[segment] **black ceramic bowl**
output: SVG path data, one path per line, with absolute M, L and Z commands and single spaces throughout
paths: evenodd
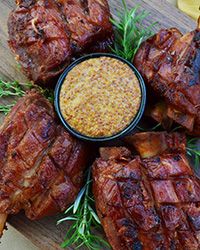
M 135 129 L 143 114 L 146 102 L 146 90 L 144 82 L 142 77 L 135 67 L 129 62 L 126 60 L 120 57 L 113 54 L 105 53 L 94 53 L 82 57 L 76 60 L 70 65 L 67 67 L 60 77 L 57 83 L 55 90 L 55 100 L 54 102 L 55 108 L 60 119 L 65 128 L 72 134 L 78 138 L 82 140 L 93 142 L 106 142 L 115 140 L 125 136 L 125 135 L 129 134 Z M 70 126 L 64 118 L 61 112 L 60 107 L 59 99 L 61 87 L 69 71 L 71 71 L 73 67 L 77 66 L 80 63 L 88 59 L 102 57 L 102 56 L 107 57 L 109 57 L 117 59 L 125 63 L 132 69 L 139 81 L 140 86 L 141 90 L 141 101 L 139 109 L 133 120 L 131 122 L 127 127 L 118 133 L 111 136 L 105 137 L 92 137 L 84 135 L 80 133 Z

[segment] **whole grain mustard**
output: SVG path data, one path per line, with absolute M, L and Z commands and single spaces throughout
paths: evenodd
M 84 135 L 92 137 L 107 137 L 119 133 L 129 125 L 136 115 L 139 109 L 141 100 L 141 91 L 138 79 L 132 69 L 126 64 L 118 59 L 102 56 L 103 57 L 89 59 L 82 62 L 75 66 L 67 75 L 61 88 L 60 95 L 60 107 L 62 115 L 69 125 L 78 132 Z

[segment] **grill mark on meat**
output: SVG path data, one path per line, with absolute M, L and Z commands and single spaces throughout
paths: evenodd
M 60 208 L 61 211 L 64 211 L 66 207 L 65 201 L 66 199 L 66 194 L 62 192 L 60 193 L 59 197 L 54 193 L 54 189 L 52 189 L 53 191 L 51 192 L 51 196 L 52 198 Z M 67 184 L 65 187 L 66 189 L 66 187 L 67 186 L 68 190 L 69 188 L 68 196 L 75 196 L 75 192 L 76 188 L 74 184 L 70 179 L 71 178 L 65 177 L 63 178 L 65 179 L 64 182 L 60 185 L 63 185 L 67 183 Z M 74 200 L 68 197 L 68 204 L 66 205 L 70 205 L 72 202 Z
M 195 135 L 199 136 L 200 118 L 197 106 L 198 107 L 200 96 L 200 75 L 199 71 L 200 57 L 200 45 L 199 41 L 200 33 L 200 18 L 197 29 L 183 36 L 177 29 L 160 30 L 157 34 L 150 38 L 142 44 L 137 53 L 134 60 L 134 64 L 143 76 L 150 90 L 157 94 L 158 98 L 164 98 L 167 105 L 167 109 L 166 116 L 184 127 L 189 134 Z M 164 123 L 161 117 L 158 122 Z M 153 99 L 153 105 L 155 105 L 154 101 Z
M 90 15 L 90 12 L 88 4 L 88 0 L 79 0 L 81 5 L 83 9 L 83 13 L 86 15 Z M 82 19 L 81 21 L 83 21 Z
M 134 242 L 139 242 L 137 231 L 136 231 L 132 228 L 135 228 L 135 222 L 133 218 L 131 216 L 129 212 L 128 212 L 126 207 L 124 206 L 122 194 L 120 191 L 119 184 L 119 182 L 116 182 L 118 189 L 118 190 L 120 197 L 120 209 L 123 209 L 124 214 L 124 218 L 126 218 L 122 223 L 120 230 L 116 233 L 118 233 L 118 235 L 124 243 L 126 246 L 128 250 L 130 245 L 130 244 L 129 240 L 125 241 L 126 237 L 128 238 L 126 239 L 134 239 Z M 117 226 L 116 224 L 115 222 L 115 226 Z M 133 246 L 134 248 L 134 244 L 133 242 Z M 112 207 L 112 205 L 109 206 Z M 122 232 L 122 233 L 120 232 L 121 230 Z
M 37 171 L 41 164 L 41 163 L 43 160 L 48 154 L 48 152 L 50 148 L 53 143 L 52 141 L 47 148 L 48 149 L 43 150 L 38 156 L 37 160 L 34 165 L 35 166 L 29 165 L 30 170 L 26 170 L 26 171 L 23 176 L 23 180 L 21 180 L 21 188 L 20 193 L 21 193 L 28 188 L 29 188 L 33 185 L 32 180 L 33 177 L 37 175 Z M 18 190 L 15 192 L 10 196 L 11 200 L 19 193 L 19 190 Z M 27 165 L 29 163 L 23 162 Z M 18 155 L 21 157 L 21 156 L 19 153 Z M 26 132 L 29 133 L 29 131 Z M 34 195 L 33 198 L 34 200 Z M 38 142 L 39 144 L 39 141 Z
M 172 206 L 177 205 L 175 206 L 183 212 L 182 208 L 183 210 L 184 208 L 185 202 L 180 202 L 180 201 L 175 203 L 168 203 L 168 202 L 166 203 L 162 202 L 162 206 L 164 205 L 168 206 Z M 161 221 L 163 228 L 163 233 L 164 231 L 166 236 L 168 234 L 168 230 L 163 220 L 161 220 Z M 175 193 L 177 194 L 174 184 L 173 180 L 177 180 L 177 177 L 171 177 L 167 179 L 170 180 L 171 180 L 174 188 Z M 197 240 L 198 243 L 198 239 L 196 237 L 195 232 L 191 226 L 190 225 L 190 230 L 192 230 L 193 237 Z M 162 215 L 160 210 L 159 212 L 159 207 L 154 203 L 158 213 L 162 219 Z M 187 177 L 192 179 L 193 180 L 194 180 L 193 176 L 184 176 L 184 178 L 188 178 Z M 162 180 L 160 179 L 155 179 L 158 180 Z M 153 191 L 152 189 L 152 193 L 154 193 Z M 155 197 L 154 198 L 156 201 Z
M 27 216 L 31 219 L 35 219 L 40 218 L 46 215 L 53 214 L 65 209 L 75 198 L 80 189 L 83 176 L 83 172 L 87 163 L 87 151 L 83 143 L 79 142 L 65 131 L 59 124 L 52 106 L 43 96 L 36 91 L 31 91 L 21 98 L 11 112 L 6 118 L 0 130 L 0 143 L 6 139 L 6 145 L 0 144 L 0 156 L 2 156 L 0 164 L 5 163 L 1 166 L 0 191 L 0 212 L 6 214 L 19 212 L 19 210 L 24 209 Z M 71 166 L 71 173 L 67 173 L 64 166 L 59 166 L 55 164 L 58 159 L 55 158 L 53 163 L 50 158 L 52 152 L 52 148 L 55 148 L 54 153 L 57 150 L 64 149 L 66 155 L 60 155 L 62 163 L 67 157 L 71 159 L 75 157 L 75 165 Z M 67 149 L 69 143 L 70 147 L 80 148 L 75 154 Z M 49 197 L 44 197 L 48 192 L 49 189 Z M 40 206 L 35 203 L 42 201 Z M 64 137 L 64 141 L 58 139 Z M 33 148 L 34 152 L 31 152 L 31 147 Z M 73 183 L 69 180 L 73 178 Z M 15 140 L 16 136 L 20 137 Z M 76 176 L 80 176 L 78 180 Z
M 106 158 L 106 147 L 100 157 L 93 165 L 93 171 L 94 183 L 93 189 L 98 213 L 103 215 L 100 219 L 113 249 L 118 250 L 123 245 L 125 249 L 133 249 L 135 244 L 145 250 L 162 249 L 189 249 L 198 250 L 200 246 L 200 242 L 198 234 L 200 227 L 200 194 L 200 182 L 194 175 L 193 171 L 188 169 L 188 164 L 185 157 L 185 145 L 176 142 L 185 140 L 182 138 L 178 138 L 180 135 L 175 133 L 171 138 L 173 142 L 163 143 L 169 146 L 166 150 L 161 149 L 161 153 L 153 151 L 150 157 L 145 159 L 141 159 L 140 169 L 142 172 L 142 179 L 131 179 L 130 173 L 134 170 L 128 159 L 126 164 L 118 159 L 119 151 L 115 155 L 116 148 L 108 149 L 108 153 Z M 137 223 L 137 215 L 130 213 L 131 206 L 126 202 L 125 204 L 124 199 L 130 203 L 134 198 L 136 203 L 133 203 L 133 208 L 137 206 L 142 201 L 146 208 L 154 208 L 156 217 L 151 217 L 152 214 L 144 213 L 142 209 L 139 212 L 138 218 L 143 217 L 148 226 L 152 224 L 152 218 L 158 218 L 158 221 L 153 222 L 153 227 L 149 227 L 146 231 L 143 227 L 142 223 Z M 155 157 L 155 164 L 161 164 L 165 158 L 171 166 L 172 170 L 168 164 L 165 170 L 160 167 L 160 171 L 168 171 L 168 176 L 163 172 L 163 176 L 150 177 L 148 173 L 150 166 L 145 164 L 149 161 L 152 162 Z M 124 222 L 123 226 L 120 230 L 121 233 L 119 242 L 114 238 L 118 237 L 118 228 L 116 223 L 114 228 L 110 227 L 112 223 L 115 223 L 117 216 L 125 221 L 127 218 L 127 223 Z M 109 185 L 105 185 L 108 179 L 112 179 L 113 182 L 117 182 L 119 194 L 109 191 Z M 120 165 L 122 169 L 127 167 L 127 177 L 123 179 L 116 174 L 120 169 Z M 145 149 L 146 145 L 139 139 L 139 133 L 137 137 L 138 144 L 136 148 L 139 152 Z M 128 234 L 126 233 L 131 223 L 136 226 L 136 234 Z M 122 204 L 121 207 L 115 207 L 113 202 L 120 198 Z M 141 188 L 142 191 L 137 198 L 136 192 Z M 180 186 L 178 190 L 175 184 L 180 182 Z M 121 181 L 126 189 L 121 189 Z M 151 183 L 157 183 L 158 185 L 153 187 Z M 125 149 L 121 148 L 121 155 Z M 108 212 L 114 209 L 113 214 Z M 143 192 L 147 189 L 147 195 Z M 110 199 L 108 204 L 106 199 Z M 136 235 L 140 241 L 136 240 Z M 105 198 L 108 192 L 109 196 Z M 149 142 L 148 146 L 152 145 Z M 180 170 L 177 170 L 179 166 Z
M 52 154 L 48 154 L 48 155 L 50 159 L 56 167 L 60 168 L 60 165 L 57 163 L 56 162 L 52 156 L 50 155 Z
M 42 159 L 42 157 L 44 157 L 48 151 L 51 145 L 52 145 L 52 141 L 51 141 L 47 144 L 50 145 L 46 147 L 48 148 L 45 148 L 40 152 L 39 153 L 37 156 L 37 161 L 35 163 L 35 167 L 33 168 L 32 167 L 33 167 L 32 164 L 30 164 L 23 159 L 23 158 L 19 152 L 18 151 L 18 155 L 20 155 L 23 160 L 24 160 L 25 164 L 29 165 L 30 168 L 32 168 L 32 169 L 30 170 L 34 172 L 36 169 L 36 166 L 41 163 Z M 35 139 L 36 141 L 37 139 L 38 145 L 40 144 L 41 146 L 41 143 L 35 135 L 35 133 L 33 131 L 33 127 L 30 127 L 25 133 L 21 140 L 22 141 L 26 136 L 27 135 L 31 133 Z M 25 157 L 27 157 L 26 155 Z
M 24 175 L 25 179 L 28 178 L 32 178 L 34 174 L 35 175 L 37 172 L 37 170 L 40 166 L 43 159 L 48 155 L 50 148 L 51 150 L 51 146 L 52 146 L 54 141 L 51 141 L 48 146 L 48 147 L 43 150 L 38 156 L 37 161 L 35 163 L 34 167 L 32 166 L 29 167 L 33 167 L 29 170 L 25 172 L 27 173 Z
M 23 108 L 19 105 L 23 105 L 23 101 L 18 100 L 20 101 L 15 105 L 13 109 L 9 115 L 11 119 L 10 123 L 9 121 L 6 117 L 5 121 L 2 125 L 0 129 L 2 131 L 4 128 L 5 130 L 6 125 L 9 126 L 13 123 L 13 119 L 14 121 L 16 114 Z M 14 146 L 12 142 L 12 146 L 9 150 L 11 150 L 11 157 L 14 158 L 17 156 L 23 159 L 20 153 L 15 151 L 13 148 L 13 146 L 15 147 L 16 146 L 15 144 Z M 28 103 L 24 103 L 24 105 L 26 108 L 29 104 L 30 105 L 35 101 L 33 97 L 32 99 L 28 100 L 31 101 Z M 20 139 L 21 142 L 23 139 L 29 131 L 30 130 L 26 130 L 23 134 L 21 138 Z M 28 128 L 28 123 L 27 125 L 26 118 L 25 120 L 23 115 L 23 121 L 25 124 L 26 128 Z M 9 138 L 7 138 L 7 143 L 11 137 L 13 137 L 12 133 L 10 131 L 9 136 Z M 4 155 L 4 159 L 8 158 L 6 157 L 8 156 Z M 7 144 L 7 147 L 11 146 Z M 1 152 L 2 152 L 1 148 L 0 151 Z M 6 148 L 7 150 L 8 150 L 8 148 Z M 14 136 L 16 136 L 15 134 Z
M 113 31 L 112 26 L 109 20 L 110 14 L 109 7 L 107 1 L 102 1 L 94 0 L 90 1 L 86 0 L 69 1 L 57 0 L 47 0 L 29 1 L 23 0 L 18 3 L 17 8 L 11 12 L 8 21 L 9 39 L 8 43 L 12 51 L 16 56 L 25 74 L 32 80 L 39 84 L 50 84 L 62 72 L 64 68 L 72 62 L 74 56 L 85 54 L 86 50 L 92 52 L 105 52 L 109 50 L 110 41 L 113 41 Z M 54 52 L 59 50 L 59 54 Z
M 157 226 L 152 228 L 154 231 L 157 227 L 157 230 L 160 232 L 158 233 L 162 233 L 162 235 L 165 235 L 164 223 L 162 219 L 161 219 L 162 217 L 160 213 L 159 208 L 155 201 L 155 195 L 151 184 L 151 180 L 147 178 L 147 172 L 143 164 L 143 162 L 141 162 L 141 165 L 142 177 L 144 181 L 144 186 L 147 190 L 149 197 L 151 206 L 155 211 L 155 217 L 157 220 Z M 159 158 L 159 162 L 161 158 L 157 157 L 157 162 Z M 144 200 L 144 196 L 143 199 L 141 200 Z M 141 245 L 141 242 L 140 243 Z
M 36 174 L 36 171 L 40 165 L 43 159 L 48 155 L 50 158 L 50 154 L 49 153 L 51 149 L 53 144 L 54 144 L 57 139 L 58 135 L 56 135 L 56 137 L 49 141 L 47 148 L 44 148 L 44 149 L 40 154 L 38 157 L 36 164 L 35 162 L 35 167 L 31 169 L 30 173 L 34 173 L 35 172 Z M 40 142 L 35 136 L 36 140 L 38 140 L 38 143 L 40 143 Z M 37 127 L 37 124 L 36 125 Z

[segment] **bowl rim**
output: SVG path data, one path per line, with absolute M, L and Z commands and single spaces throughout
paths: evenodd
M 135 66 L 125 59 L 117 55 L 110 53 L 92 53 L 83 56 L 77 59 L 73 62 L 67 67 L 66 68 L 60 76 L 57 82 L 54 92 L 54 106 L 57 113 L 63 125 L 71 134 L 80 139 L 85 141 L 96 142 L 106 142 L 111 141 L 122 138 L 123 137 L 129 133 L 136 127 L 140 120 L 144 112 L 145 107 L 146 103 L 146 87 L 143 79 L 141 75 L 138 71 Z M 132 120 L 129 125 L 119 132 L 115 134 L 110 136 L 96 137 L 92 137 L 82 134 L 69 125 L 63 116 L 60 108 L 60 104 L 59 100 L 61 88 L 68 73 L 76 66 L 80 63 L 84 61 L 89 59 L 103 57 L 109 57 L 117 59 L 127 64 L 133 71 L 138 79 L 141 91 L 141 99 L 140 106 L 137 113 Z

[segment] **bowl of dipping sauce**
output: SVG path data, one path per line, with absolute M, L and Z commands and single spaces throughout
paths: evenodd
M 110 141 L 124 136 L 130 133 L 137 125 L 143 114 L 146 101 L 146 91 L 144 82 L 141 76 L 135 67 L 130 63 L 121 57 L 111 54 L 99 53 L 95 53 L 80 58 L 72 63 L 63 73 L 59 79 L 55 91 L 55 108 L 63 124 L 67 130 L 75 136 L 83 140 L 98 142 Z

